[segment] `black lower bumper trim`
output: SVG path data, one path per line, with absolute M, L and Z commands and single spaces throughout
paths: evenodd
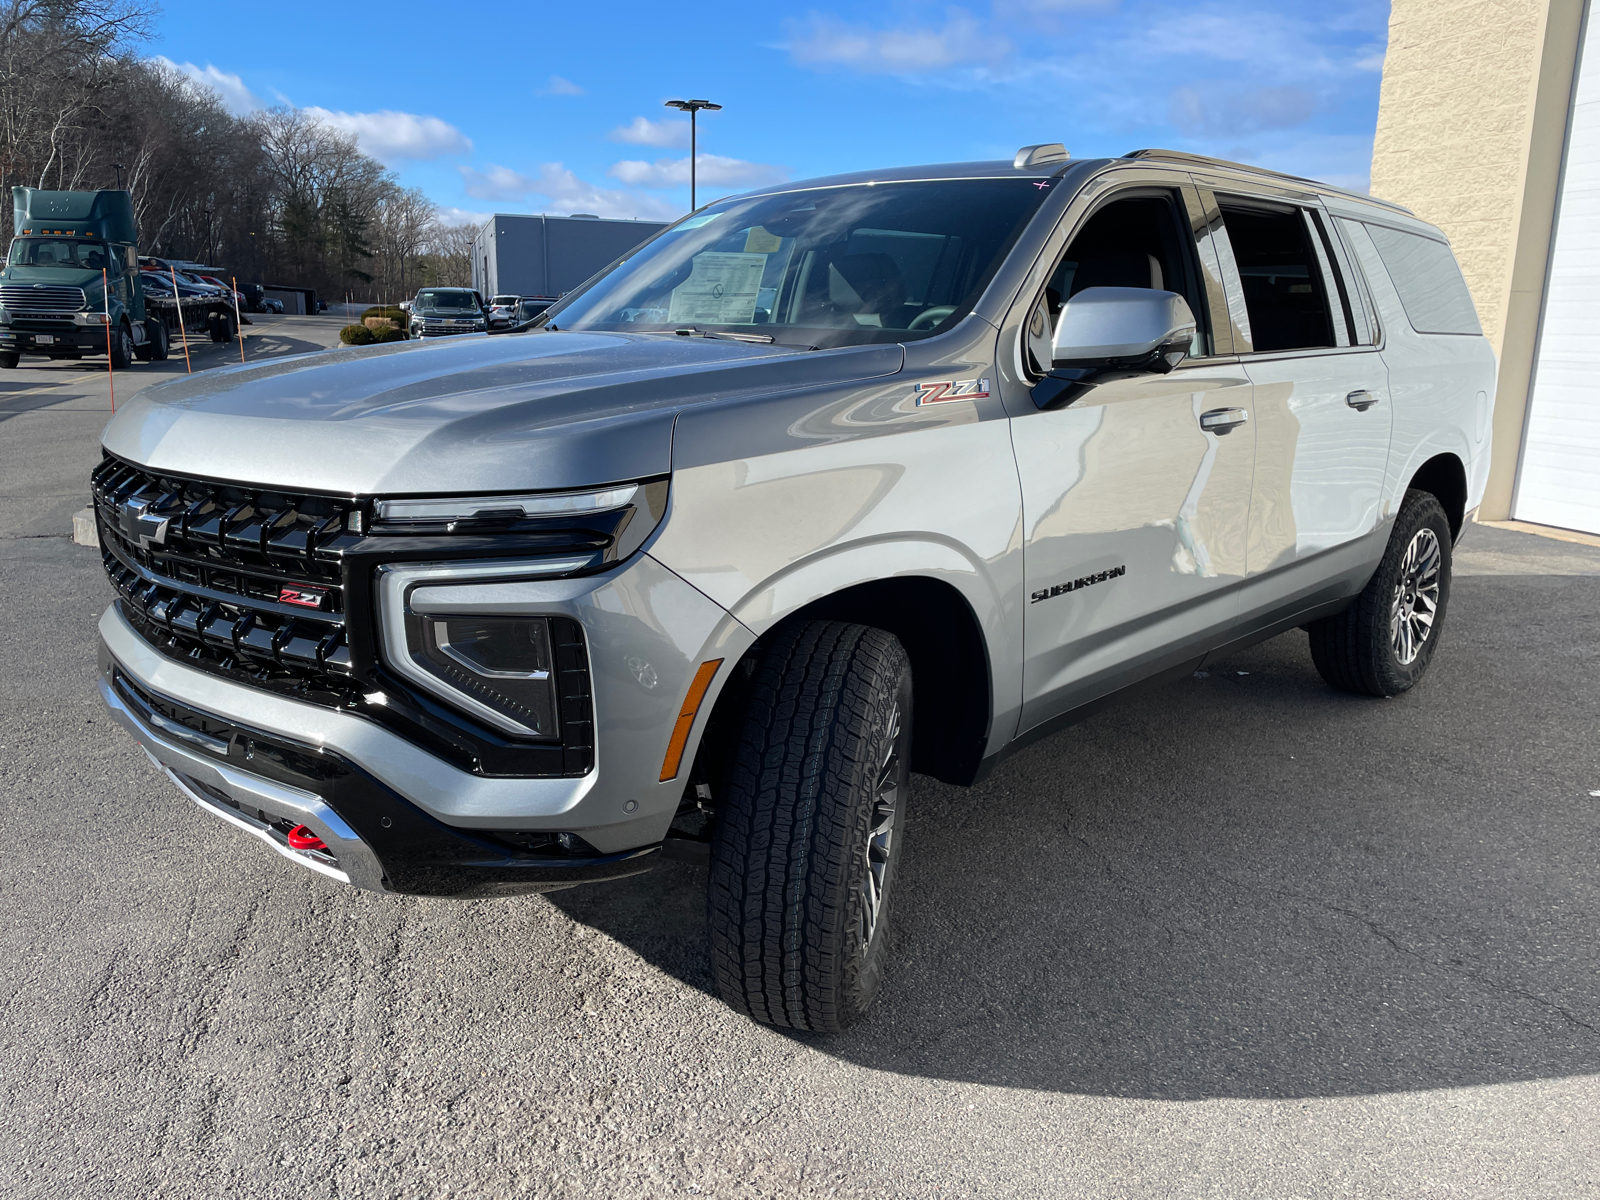
M 130 677 L 102 643 L 99 666 L 108 685 L 129 701 L 152 737 L 192 748 L 197 744 L 234 769 L 313 793 L 338 814 L 380 860 L 386 891 L 424 896 L 474 898 L 542 892 L 626 877 L 650 870 L 659 856 L 659 845 L 612 854 L 539 855 L 524 853 L 503 841 L 444 824 L 411 803 L 355 763 L 326 750 L 239 725 L 199 711 L 148 690 Z M 175 737 L 170 727 L 191 731 L 192 738 Z

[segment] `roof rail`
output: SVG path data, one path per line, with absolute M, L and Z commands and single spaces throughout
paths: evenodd
M 1415 215 L 1411 209 L 1397 203 L 1311 179 L 1252 165 L 1186 152 L 1155 148 L 1132 151 L 1123 155 L 1125 159 L 1159 160 L 1222 168 L 1287 180 L 1308 185 L 1317 189 L 1347 196 L 1404 213 L 1408 215 Z
M 1050 143 L 1024 146 L 1019 149 L 1014 158 L 1013 167 L 1019 169 L 1044 166 L 1067 161 L 1071 157 L 1062 143 Z

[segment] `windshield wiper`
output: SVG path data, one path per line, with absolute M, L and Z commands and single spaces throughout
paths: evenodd
M 693 327 L 685 327 L 674 330 L 677 336 L 690 336 L 762 344 L 774 344 L 777 339 L 771 335 L 727 332 L 718 332 L 703 330 Z

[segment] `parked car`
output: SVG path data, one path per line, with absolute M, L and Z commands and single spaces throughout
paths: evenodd
M 473 289 L 448 287 L 420 289 L 410 308 L 410 334 L 414 339 L 486 331 L 488 312 L 480 294 Z
M 1403 208 L 1307 180 L 1172 151 L 1073 162 L 1059 146 L 1026 146 L 1013 161 L 895 169 L 778 185 L 707 205 L 550 310 L 540 330 L 437 347 L 381 347 L 180 380 L 138 393 L 107 426 L 92 483 L 114 603 L 102 619 L 101 691 L 116 718 L 192 799 L 300 865 L 362 888 L 429 895 L 498 895 L 631 875 L 664 856 L 708 863 L 710 962 L 719 992 L 736 1010 L 773 1024 L 827 1032 L 862 1017 L 888 968 L 886 931 L 914 800 L 910 772 L 970 786 L 1017 748 L 1069 724 L 1134 686 L 1181 676 L 1255 641 L 1302 628 L 1325 681 L 1356 696 L 1391 697 L 1422 681 L 1447 627 L 1453 547 L 1481 501 L 1488 467 L 1495 360 L 1446 239 Z M 473 292 L 424 288 L 417 314 L 482 314 Z
M 520 324 L 536 319 L 548 309 L 553 302 L 549 300 L 530 298 L 523 298 L 518 302 L 516 319 L 516 323 Z
M 517 323 L 517 307 L 521 298 L 513 295 L 497 295 L 490 299 L 486 321 L 487 328 L 494 329 L 508 328 Z
M 264 311 L 282 315 L 285 311 L 285 307 L 284 303 L 281 299 L 270 297 L 264 297 L 262 303 Z

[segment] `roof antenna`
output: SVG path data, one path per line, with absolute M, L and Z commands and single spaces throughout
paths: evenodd
M 1013 161 L 1013 168 L 1020 169 L 1038 167 L 1067 161 L 1071 157 L 1062 143 L 1049 143 L 1025 146 L 1019 149 Z

